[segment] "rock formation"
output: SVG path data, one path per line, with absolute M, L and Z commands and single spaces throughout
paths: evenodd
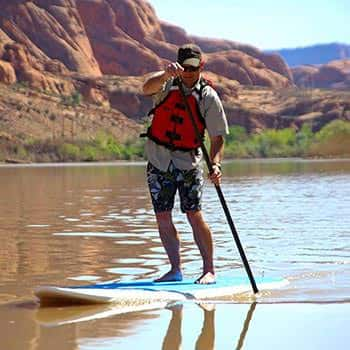
M 166 63 L 176 59 L 177 46 L 189 42 L 196 43 L 203 49 L 205 62 L 204 76 L 212 80 L 224 103 L 230 124 L 241 124 L 249 131 L 258 131 L 266 127 L 285 127 L 291 125 L 298 127 L 305 120 L 322 120 L 316 123 L 318 128 L 325 121 L 337 118 L 348 118 L 349 113 L 347 104 L 342 100 L 339 106 L 333 105 L 328 109 L 320 102 L 310 101 L 303 95 L 299 104 L 293 78 L 299 86 L 343 88 L 350 86 L 350 65 L 348 60 L 336 61 L 323 66 L 306 66 L 290 69 L 281 57 L 274 53 L 265 53 L 252 46 L 228 40 L 211 39 L 188 35 L 185 30 L 172 24 L 159 20 L 152 6 L 144 0 L 0 0 L 0 82 L 7 84 L 29 85 L 36 92 L 45 92 L 41 97 L 44 101 L 48 95 L 59 101 L 63 96 L 70 97 L 79 93 L 84 97 L 84 102 L 96 104 L 103 112 L 103 120 L 109 120 L 111 129 L 117 135 L 128 134 L 127 127 L 136 135 L 137 124 L 133 121 L 126 123 L 126 117 L 139 121 L 144 118 L 151 105 L 151 100 L 140 93 L 140 87 L 146 73 L 162 69 Z M 118 114 L 118 123 L 107 117 L 107 113 Z M 277 94 L 292 89 L 292 98 Z M 12 106 L 1 109 L 3 114 L 8 114 Z M 95 119 L 100 114 L 100 110 L 91 114 Z M 90 119 L 91 134 L 95 130 Z M 31 110 L 28 106 L 22 109 Z M 119 134 L 115 131 L 120 127 Z
M 179 27 L 160 21 L 151 5 L 143 0 L 21 0 L 16 1 L 0 0 L 0 60 L 9 62 L 14 68 L 17 80 L 27 79 L 32 86 L 64 92 L 63 88 L 54 87 L 53 77 L 49 77 L 45 80 L 40 74 L 48 72 L 52 75 L 69 76 L 72 72 L 91 77 L 99 78 L 103 75 L 117 75 L 134 76 L 161 69 L 167 61 L 176 59 L 177 46 L 186 42 L 197 42 L 207 54 L 207 70 L 244 84 L 268 86 L 286 86 L 292 83 L 289 70 L 280 57 L 274 54 L 268 55 L 251 46 L 237 44 L 233 42 L 192 37 Z M 1 64 L 1 80 L 9 83 L 14 81 L 13 73 L 7 64 Z M 10 60 L 9 50 L 16 50 L 17 56 L 26 57 L 27 65 L 16 64 Z M 9 49 L 8 44 L 16 44 L 15 48 Z M 29 66 L 33 69 L 29 72 Z
M 294 78 L 295 82 L 299 87 L 312 88 L 335 88 L 344 89 L 350 87 L 350 59 L 346 59 L 340 60 L 333 61 L 327 64 L 318 66 L 314 65 L 306 66 L 301 66 L 293 68 L 292 71 Z

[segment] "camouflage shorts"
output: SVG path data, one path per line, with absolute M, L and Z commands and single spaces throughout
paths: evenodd
M 201 210 L 201 200 L 204 181 L 203 180 L 203 170 L 200 168 L 196 168 L 189 170 L 182 170 L 175 168 L 172 162 L 171 162 L 167 171 L 163 172 L 155 167 L 149 162 L 147 166 L 147 179 L 155 213 L 173 210 L 176 191 L 179 190 L 181 208 L 182 212 Z

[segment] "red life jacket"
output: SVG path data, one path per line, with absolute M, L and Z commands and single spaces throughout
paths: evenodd
M 193 89 L 191 95 L 186 96 L 187 100 L 201 137 L 201 141 L 197 139 L 195 130 L 187 111 L 180 91 L 176 82 L 174 82 L 167 96 L 156 106 L 148 114 L 153 117 L 151 125 L 148 129 L 146 136 L 158 144 L 162 145 L 171 150 L 191 151 L 197 149 L 200 145 L 204 138 L 205 125 L 205 121 L 200 112 L 199 106 L 199 102 L 202 98 L 202 91 L 205 86 L 209 85 L 207 81 L 201 78 L 200 83 L 200 88 Z

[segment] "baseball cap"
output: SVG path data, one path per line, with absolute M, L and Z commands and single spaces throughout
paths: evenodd
M 198 45 L 192 44 L 185 44 L 178 49 L 178 53 L 177 62 L 181 64 L 182 65 L 190 65 L 195 67 L 199 67 L 201 62 L 202 54 L 201 50 Z

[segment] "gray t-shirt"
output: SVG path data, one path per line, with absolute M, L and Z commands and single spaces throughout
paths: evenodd
M 147 139 L 145 147 L 146 156 L 151 163 L 157 168 L 163 171 L 167 170 L 171 160 L 177 169 L 188 170 L 198 166 L 201 160 L 202 156 L 201 150 L 188 152 L 180 151 L 172 151 L 165 147 L 157 144 L 151 140 Z M 215 90 L 209 86 L 205 86 L 202 92 L 202 98 L 199 103 L 200 111 L 205 120 L 207 131 L 210 137 L 228 134 L 228 126 L 226 116 L 220 99 Z M 155 106 L 157 104 L 165 98 L 169 92 L 173 82 L 173 79 L 169 79 L 164 85 L 162 90 L 153 96 Z M 185 94 L 190 94 L 193 88 L 200 89 L 199 80 L 192 89 L 184 87 Z

